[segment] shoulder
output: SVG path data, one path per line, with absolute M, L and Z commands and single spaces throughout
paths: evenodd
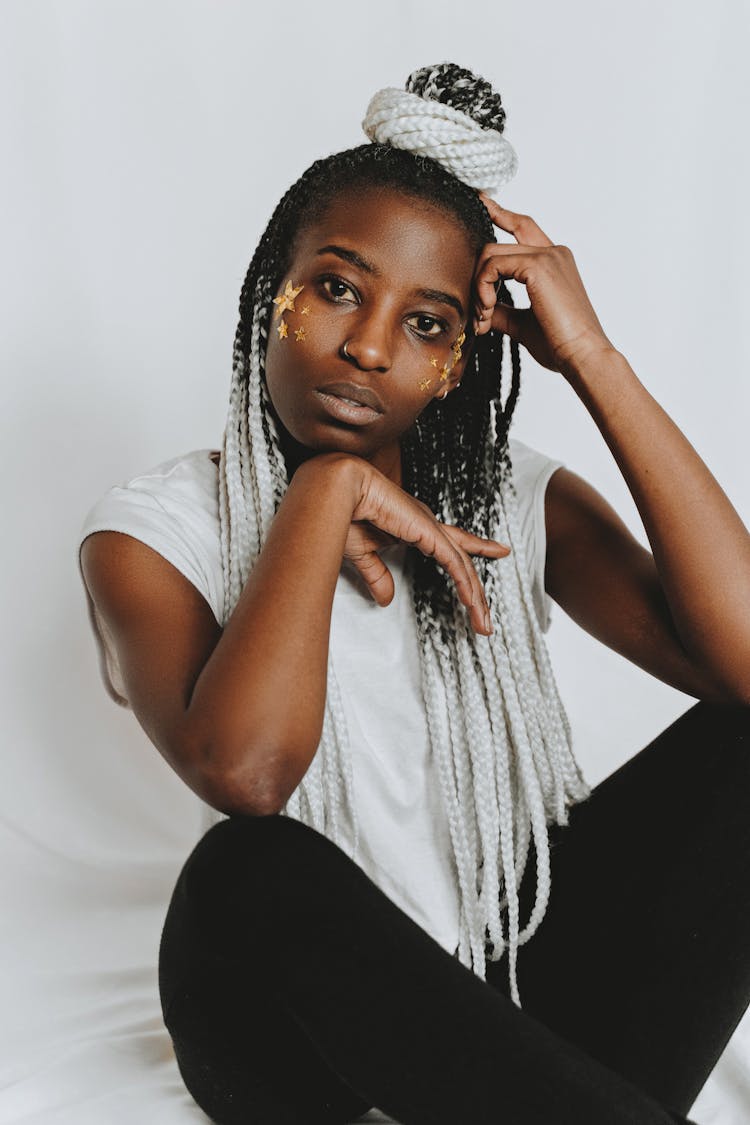
M 518 494 L 522 496 L 533 490 L 536 485 L 543 479 L 547 482 L 557 469 L 563 466 L 563 462 L 515 438 L 509 438 L 508 446 L 512 469 L 513 480 Z
M 144 472 L 109 487 L 97 499 L 86 514 L 81 527 L 80 542 L 93 531 L 115 522 L 132 520 L 136 526 L 141 521 L 148 522 L 150 513 L 162 517 L 162 527 L 169 523 L 165 516 L 178 521 L 200 520 L 217 529 L 219 521 L 218 498 L 218 469 L 211 450 L 201 449 L 171 458 Z
M 603 542 L 604 538 L 632 541 L 633 537 L 616 511 L 600 492 L 586 478 L 564 466 L 550 481 L 545 498 L 545 518 L 548 548 L 551 552 L 565 549 L 568 543 L 581 543 L 584 537 L 591 545 L 595 541 Z
M 100 531 L 120 532 L 146 545 L 166 559 L 196 587 L 208 602 L 219 621 L 223 610 L 223 599 L 218 488 L 218 469 L 211 449 L 199 449 L 168 459 L 148 470 L 110 487 L 99 497 L 87 513 L 79 530 L 78 543 L 79 559 L 86 543 L 86 553 L 90 554 L 95 547 L 89 537 Z M 128 545 L 109 535 L 107 545 L 100 539 L 96 549 L 125 551 Z
M 198 449 L 171 458 L 146 471 L 131 478 L 109 491 L 116 493 L 121 491 L 157 497 L 167 505 L 171 503 L 205 507 L 209 510 L 218 512 L 217 483 L 218 467 L 214 459 L 215 451 L 208 449 Z
M 110 511 L 163 506 L 166 510 L 185 508 L 202 509 L 218 518 L 218 467 L 213 459 L 215 450 L 200 449 L 170 458 L 143 472 L 108 487 L 97 499 L 87 513 L 82 526 L 86 528 Z
M 546 552 L 548 537 L 547 516 L 548 518 L 550 485 L 565 470 L 563 462 L 516 439 L 509 439 L 509 448 L 512 470 L 512 480 L 515 491 L 520 529 L 528 551 L 538 554 Z
M 510 458 L 520 541 L 514 544 L 522 549 L 523 567 L 529 578 L 533 601 L 538 619 L 544 633 L 549 629 L 551 620 L 551 602 L 546 592 L 544 579 L 547 548 L 547 540 L 545 516 L 545 497 L 549 485 L 563 465 L 561 461 L 514 438 L 509 438 L 508 452 Z
M 545 527 L 546 549 L 551 550 L 567 539 L 579 536 L 584 530 L 590 535 L 603 535 L 612 530 L 623 531 L 623 523 L 611 505 L 589 481 L 567 467 L 565 463 L 517 440 L 509 439 L 509 448 L 513 471 L 513 479 L 519 499 L 519 508 L 532 504 L 535 498 L 541 509 Z
M 196 450 L 167 460 L 104 491 L 86 515 L 78 536 L 78 563 L 87 598 L 90 620 L 99 646 L 100 666 L 106 689 L 117 702 L 128 706 L 116 636 L 124 637 L 137 621 L 161 622 L 173 638 L 179 621 L 194 621 L 210 635 L 223 614 L 223 584 L 219 536 L 218 469 L 211 450 Z

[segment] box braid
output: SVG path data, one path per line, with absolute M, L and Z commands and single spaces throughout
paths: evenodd
M 408 571 L 417 622 L 427 722 L 449 825 L 460 888 L 460 960 L 484 980 L 486 957 L 497 962 L 508 945 L 511 996 L 520 1007 L 516 976 L 517 948 L 533 935 L 545 912 L 550 890 L 548 822 L 567 823 L 567 808 L 590 793 L 573 757 L 570 730 L 534 608 L 517 514 L 507 435 L 521 384 L 518 345 L 510 340 L 511 379 L 503 402 L 503 335 L 491 332 L 478 338 L 459 393 L 431 400 L 402 439 L 405 490 L 428 505 L 439 520 L 512 545 L 508 559 L 475 559 L 496 631 L 488 637 L 477 637 L 445 571 L 413 547 L 407 548 Z M 298 233 L 342 193 L 381 186 L 432 202 L 458 219 L 478 250 L 495 237 L 493 225 L 476 192 L 433 159 L 374 142 L 315 161 L 279 202 L 255 251 L 242 288 L 227 423 L 223 437 L 219 489 L 222 564 L 226 594 L 223 625 L 230 617 L 290 481 L 265 380 L 265 354 L 274 296 L 291 262 Z M 281 811 L 327 835 L 343 848 L 342 809 L 346 804 L 355 835 L 351 857 L 357 861 L 359 840 L 347 728 L 337 676 L 329 653 L 326 703 L 321 741 L 306 774 Z M 524 928 L 520 926 L 518 892 L 533 835 L 536 857 L 536 901 Z M 446 727 L 441 724 L 441 684 L 447 701 Z M 498 292 L 512 305 L 510 293 L 502 282 Z

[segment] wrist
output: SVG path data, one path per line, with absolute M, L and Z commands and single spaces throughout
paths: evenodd
M 361 498 L 364 484 L 365 463 L 362 459 L 340 451 L 328 451 L 311 457 L 301 464 L 295 474 L 315 492 L 322 488 L 332 488 L 351 512 L 355 510 Z
M 610 370 L 626 360 L 622 353 L 611 344 L 604 342 L 578 352 L 561 366 L 561 373 L 565 379 L 576 391 L 584 389 L 600 376 L 602 372 Z

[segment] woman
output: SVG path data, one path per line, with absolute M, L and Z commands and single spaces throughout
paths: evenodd
M 228 418 L 220 457 L 197 450 L 107 493 L 85 520 L 80 558 L 110 692 L 133 711 L 156 747 L 211 811 L 210 826 L 182 868 L 165 920 L 159 961 L 162 1008 L 186 1087 L 215 1122 L 345 1122 L 375 1104 L 405 1123 L 681 1123 L 750 1000 L 747 794 L 750 627 L 750 539 L 737 514 L 701 459 L 605 336 L 567 247 L 555 245 L 531 218 L 507 211 L 481 189 L 505 182 L 516 169 L 499 96 L 472 73 L 447 64 L 414 72 L 405 91 L 380 91 L 369 108 L 364 128 L 374 142 L 315 163 L 281 200 L 259 244 L 242 289 Z M 589 632 L 645 669 L 701 701 L 592 792 L 577 767 L 543 637 L 549 595 Z M 654 555 L 641 547 L 596 489 L 563 466 L 507 437 L 519 386 L 519 344 L 574 388 L 607 441 L 638 506 Z M 502 400 L 502 336 L 509 336 L 513 378 Z M 524 283 L 531 307 L 514 310 L 504 281 Z M 516 241 L 497 244 L 493 224 Z

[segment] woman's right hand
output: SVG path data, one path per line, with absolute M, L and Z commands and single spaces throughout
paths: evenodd
M 494 558 L 507 557 L 511 548 L 492 539 L 480 537 L 453 525 L 441 523 L 427 505 L 406 492 L 363 458 L 347 457 L 354 469 L 355 497 L 351 526 L 345 543 L 344 556 L 351 560 L 378 604 L 384 606 L 391 602 L 395 591 L 393 577 L 378 553 L 386 547 L 400 541 L 410 544 L 434 559 L 453 578 L 459 599 L 469 610 L 473 626 L 477 632 L 488 635 L 493 632 L 485 594 L 470 556 L 477 555 Z

